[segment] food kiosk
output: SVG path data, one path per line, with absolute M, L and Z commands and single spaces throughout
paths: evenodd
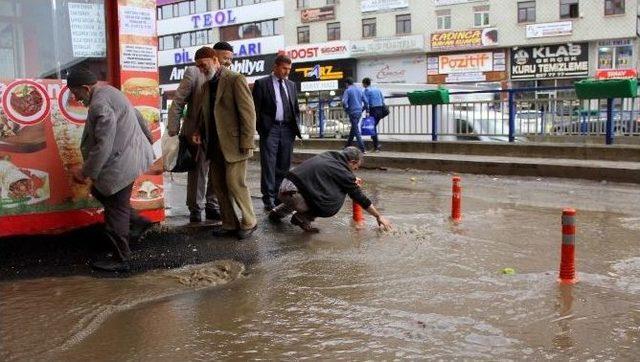
M 90 195 L 90 186 L 73 182 L 70 170 L 82 164 L 80 148 L 87 109 L 74 100 L 65 84 L 67 72 L 80 67 L 93 71 L 100 81 L 119 88 L 146 119 L 153 135 L 156 160 L 152 168 L 136 180 L 131 199 L 133 207 L 152 220 L 159 221 L 164 219 L 162 169 L 159 153 L 160 130 L 157 61 L 156 8 L 154 0 L 0 0 L 0 237 L 52 233 L 81 227 L 103 221 L 100 206 Z

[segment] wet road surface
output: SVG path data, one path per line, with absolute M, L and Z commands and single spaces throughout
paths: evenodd
M 366 180 L 366 191 L 397 228 L 392 233 L 377 232 L 374 219 L 366 215 L 367 228 L 357 232 L 350 223 L 350 203 L 334 218 L 318 220 L 321 234 L 307 235 L 287 222 L 277 225 L 267 223 L 261 210 L 261 225 L 253 239 L 240 243 L 232 239 L 215 239 L 202 232 L 179 235 L 183 253 L 219 249 L 220 263 L 184 256 L 177 268 L 142 271 L 125 278 L 109 278 L 81 272 L 66 276 L 10 277 L 0 282 L 0 360 L 96 360 L 327 359 L 333 360 L 456 359 L 519 359 L 634 360 L 640 355 L 640 189 L 635 185 L 544 179 L 462 175 L 463 197 L 463 221 L 459 226 L 449 223 L 451 176 L 443 173 L 367 170 L 358 173 Z M 560 217 L 563 206 L 578 209 L 576 244 L 578 285 L 561 286 L 556 282 L 560 248 Z M 252 191 L 258 190 L 258 168 L 253 164 L 250 173 Z M 171 200 L 174 216 L 180 212 L 180 202 Z M 516 270 L 515 276 L 500 273 L 506 266 Z M 256 210 L 262 209 L 259 200 L 255 199 Z

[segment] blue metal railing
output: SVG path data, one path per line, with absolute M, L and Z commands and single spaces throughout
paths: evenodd
M 604 136 L 606 144 L 612 144 L 616 136 L 640 136 L 640 108 L 636 98 L 601 100 L 578 100 L 573 91 L 574 87 L 546 87 L 497 90 L 451 91 L 452 103 L 433 107 L 409 105 L 406 96 L 394 96 L 386 98 L 391 114 L 378 125 L 378 133 L 382 136 L 409 136 L 421 139 L 429 135 L 432 141 L 458 139 L 481 140 L 495 140 L 513 142 L 537 136 Z M 349 123 L 345 114 L 337 102 L 331 104 L 327 100 L 320 102 L 310 102 L 303 106 L 303 121 L 312 136 L 331 137 L 347 136 L 349 129 Z M 563 94 L 559 97 L 541 98 L 540 93 Z

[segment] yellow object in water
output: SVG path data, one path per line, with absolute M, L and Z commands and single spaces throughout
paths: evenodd
M 515 269 L 511 268 L 503 268 L 501 271 L 502 274 L 507 275 L 515 275 L 516 273 Z

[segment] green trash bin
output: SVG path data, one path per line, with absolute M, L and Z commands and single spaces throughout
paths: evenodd
M 426 105 L 443 104 L 447 104 L 450 102 L 449 91 L 448 89 L 442 88 L 443 89 L 417 91 L 409 92 L 407 95 L 411 105 Z
M 578 99 L 597 99 L 620 98 L 636 98 L 638 85 L 637 79 L 621 79 L 599 80 L 587 79 L 575 83 L 575 89 Z

